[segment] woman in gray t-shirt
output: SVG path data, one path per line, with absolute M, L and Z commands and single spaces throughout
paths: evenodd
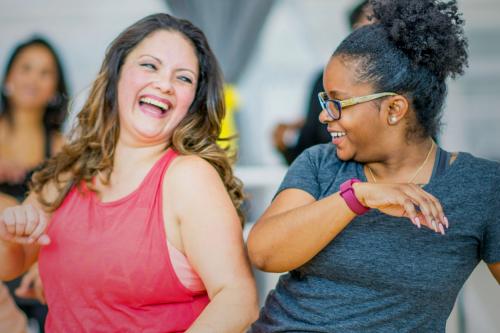
M 290 272 L 281 277 L 275 290 L 270 293 L 258 319 L 249 332 L 444 332 L 446 322 L 460 288 L 480 260 L 485 260 L 496 280 L 500 282 L 500 164 L 475 157 L 467 153 L 448 153 L 433 142 L 439 130 L 442 108 L 446 93 L 446 79 L 462 74 L 467 62 L 466 42 L 463 32 L 463 21 L 454 3 L 431 0 L 381 0 L 372 2 L 376 23 L 356 30 L 341 43 L 325 68 L 323 81 L 325 92 L 319 96 L 323 109 L 319 117 L 331 134 L 333 143 L 316 146 L 305 151 L 291 166 L 273 202 L 249 234 L 248 247 L 251 260 L 261 270 L 273 272 Z

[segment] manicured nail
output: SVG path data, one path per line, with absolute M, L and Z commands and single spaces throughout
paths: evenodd
M 415 217 L 415 221 L 418 228 L 420 229 L 421 228 L 421 224 L 419 218 L 417 217 Z
M 449 227 L 449 222 L 446 216 L 443 216 L 443 219 L 446 225 L 447 230 Z
M 444 228 L 442 224 L 439 224 L 439 229 L 442 235 L 446 235 L 445 234 Z
M 39 239 L 39 243 L 42 245 L 46 245 L 50 244 L 50 238 L 46 235 L 42 235 Z
M 431 220 L 431 223 L 435 232 L 438 232 L 438 228 L 435 220 Z

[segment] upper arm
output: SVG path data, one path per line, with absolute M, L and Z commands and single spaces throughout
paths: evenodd
M 488 267 L 492 274 L 495 278 L 498 284 L 499 283 L 500 285 L 500 262 L 498 262 L 496 263 L 488 264 Z
M 176 200 L 169 203 L 174 210 L 178 221 L 184 251 L 189 261 L 202 280 L 211 298 L 225 287 L 247 288 L 240 292 L 246 292 L 254 290 L 253 279 L 244 246 L 241 225 L 235 208 L 217 172 L 209 163 L 196 156 L 182 156 L 171 167 L 171 172 L 168 178 L 169 182 L 165 189 L 167 195 L 164 201 L 173 196 Z

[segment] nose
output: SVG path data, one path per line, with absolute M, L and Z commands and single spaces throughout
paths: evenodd
M 174 87 L 169 77 L 165 76 L 160 76 L 153 82 L 153 86 L 160 91 L 165 94 L 172 94 L 174 91 Z
M 326 123 L 334 121 L 323 108 L 322 111 L 320 113 L 318 118 L 320 123 L 324 124 L 328 124 Z

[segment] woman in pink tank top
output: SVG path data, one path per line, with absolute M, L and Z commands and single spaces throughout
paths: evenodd
M 239 210 L 243 195 L 240 181 L 233 176 L 228 155 L 216 145 L 224 112 L 221 74 L 216 60 L 202 32 L 189 22 L 163 13 L 144 18 L 122 32 L 111 44 L 87 101 L 79 114 L 70 142 L 33 177 L 32 191 L 25 204 L 4 210 L 0 215 L 0 280 L 11 279 L 23 273 L 37 258 L 49 311 L 45 329 L 53 332 L 243 332 L 257 316 L 257 299 L 255 286 L 244 248 L 241 223 L 242 215 Z

